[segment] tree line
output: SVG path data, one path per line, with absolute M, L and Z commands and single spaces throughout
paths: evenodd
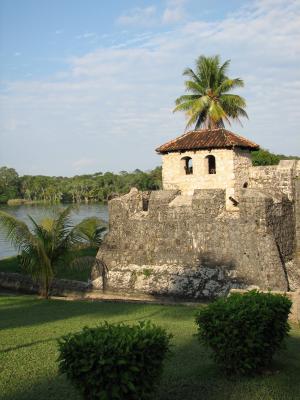
M 54 203 L 59 202 L 73 203 L 88 202 L 106 202 L 111 196 L 127 193 L 132 187 L 136 187 L 140 190 L 156 190 L 161 188 L 162 179 L 161 176 L 161 166 L 150 171 L 144 172 L 138 169 L 132 172 L 122 171 L 120 173 L 104 172 L 97 172 L 93 174 L 77 175 L 73 177 L 30 175 L 19 176 L 14 168 L 0 167 L 0 203 L 5 203 L 9 200 L 14 199 L 20 199 L 28 201 L 41 201 Z

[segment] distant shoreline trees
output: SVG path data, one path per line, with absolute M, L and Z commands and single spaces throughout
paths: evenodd
M 29 202 L 38 202 L 57 203 L 62 202 L 66 203 L 97 202 L 106 202 L 113 196 L 129 192 L 132 187 L 136 187 L 140 190 L 157 190 L 161 188 L 162 177 L 161 176 L 161 167 L 158 167 L 148 172 L 144 172 L 137 169 L 132 172 L 123 171 L 118 174 L 110 172 L 103 173 L 97 172 L 93 174 L 77 175 L 73 177 L 55 177 L 39 175 L 29 175 L 19 176 L 17 172 L 12 168 L 0 167 L 0 203 L 7 203 L 9 200 L 17 198 Z

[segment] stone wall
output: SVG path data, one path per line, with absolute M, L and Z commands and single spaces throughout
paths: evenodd
M 299 274 L 300 276 L 300 177 L 298 177 L 295 181 L 295 252 L 294 261 L 292 264 L 294 268 L 293 269 L 293 275 L 295 275 L 295 278 L 296 282 Z M 300 303 L 299 305 L 299 310 L 300 308 Z M 300 162 L 299 165 L 300 167 Z
M 18 291 L 22 293 L 35 294 L 39 293 L 39 286 L 34 282 L 30 276 L 25 275 L 17 273 L 10 273 L 0 272 L 0 289 L 10 290 L 14 291 Z M 50 292 L 50 295 L 55 296 L 66 296 L 79 293 L 80 292 L 84 293 L 90 289 L 90 285 L 87 283 L 78 281 L 61 279 L 53 279 Z
M 293 200 L 295 195 L 295 180 L 297 176 L 300 176 L 300 161 L 294 160 L 281 160 L 279 165 L 271 166 L 265 166 L 251 167 L 249 170 L 249 187 L 255 188 L 267 191 L 273 195 L 282 193 L 287 195 L 290 200 Z
M 99 250 L 98 257 L 105 262 L 109 270 L 108 289 L 124 292 L 179 296 L 193 298 L 210 298 L 226 294 L 232 288 L 248 288 L 255 287 L 265 290 L 296 291 L 300 286 L 300 162 L 295 160 L 282 160 L 278 166 L 251 167 L 249 151 L 227 150 L 202 151 L 167 154 L 163 156 L 164 164 L 163 172 L 164 190 L 144 193 L 134 189 L 127 195 L 114 199 L 109 203 L 110 223 L 109 232 Z M 205 160 L 207 154 L 213 154 L 216 158 L 217 174 L 207 174 Z M 193 157 L 193 175 L 186 175 L 181 160 L 183 156 Z M 228 206 L 228 194 L 233 194 L 238 201 L 237 207 Z M 95 276 L 94 287 L 101 287 L 102 279 Z
M 173 295 L 192 298 L 209 298 L 225 294 L 232 288 L 245 288 L 254 287 L 286 291 L 290 286 L 290 271 L 298 271 L 294 261 L 295 236 L 294 225 L 289 222 L 294 218 L 293 205 L 286 196 L 281 202 L 256 189 L 242 189 L 240 195 L 240 202 L 237 213 L 226 210 L 225 190 L 220 189 L 194 190 L 194 195 L 188 198 L 176 190 L 166 190 L 149 193 L 143 193 L 133 190 L 127 195 L 114 199 L 109 203 L 110 223 L 109 231 L 97 255 L 105 262 L 109 269 L 108 288 L 112 290 L 131 292 L 141 292 L 159 295 Z M 293 289 L 300 287 L 300 281 L 297 272 L 293 280 Z M 94 280 L 94 287 L 101 287 L 101 278 Z M 144 209 L 145 201 L 148 205 L 148 210 Z
M 238 201 L 239 199 L 243 188 L 248 187 L 249 183 L 249 170 L 252 165 L 251 154 L 249 151 L 240 149 L 235 149 L 234 154 L 234 193 L 233 195 Z

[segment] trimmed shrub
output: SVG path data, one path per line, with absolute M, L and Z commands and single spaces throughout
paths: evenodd
M 289 330 L 288 317 L 292 302 L 285 296 L 268 293 L 263 293 L 256 291 L 251 291 L 244 294 L 235 293 L 226 298 L 219 299 L 206 307 L 200 310 L 196 317 L 196 322 L 198 326 L 198 337 L 201 343 L 207 345 L 212 349 L 214 358 L 218 365 L 222 367 L 228 374 L 239 374 L 250 375 L 261 372 L 265 368 L 269 366 L 272 360 L 273 355 L 281 346 L 283 340 L 287 335 Z
M 80 333 L 68 334 L 59 340 L 59 369 L 61 373 L 66 373 L 67 377 L 80 391 L 84 399 L 95 400 L 121 400 L 125 399 L 136 400 L 142 400 L 151 399 L 161 375 L 163 366 L 163 361 L 169 350 L 169 344 L 171 337 L 165 330 L 147 321 L 131 326 L 120 324 L 110 324 L 106 322 L 95 328 L 85 328 Z

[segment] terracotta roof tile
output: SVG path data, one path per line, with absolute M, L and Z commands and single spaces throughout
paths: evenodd
M 251 150 L 255 150 L 259 149 L 259 145 L 241 136 L 222 128 L 216 129 L 205 129 L 190 131 L 162 145 L 155 150 L 159 153 L 165 153 L 169 152 L 201 149 L 222 148 L 230 148 L 237 147 Z

